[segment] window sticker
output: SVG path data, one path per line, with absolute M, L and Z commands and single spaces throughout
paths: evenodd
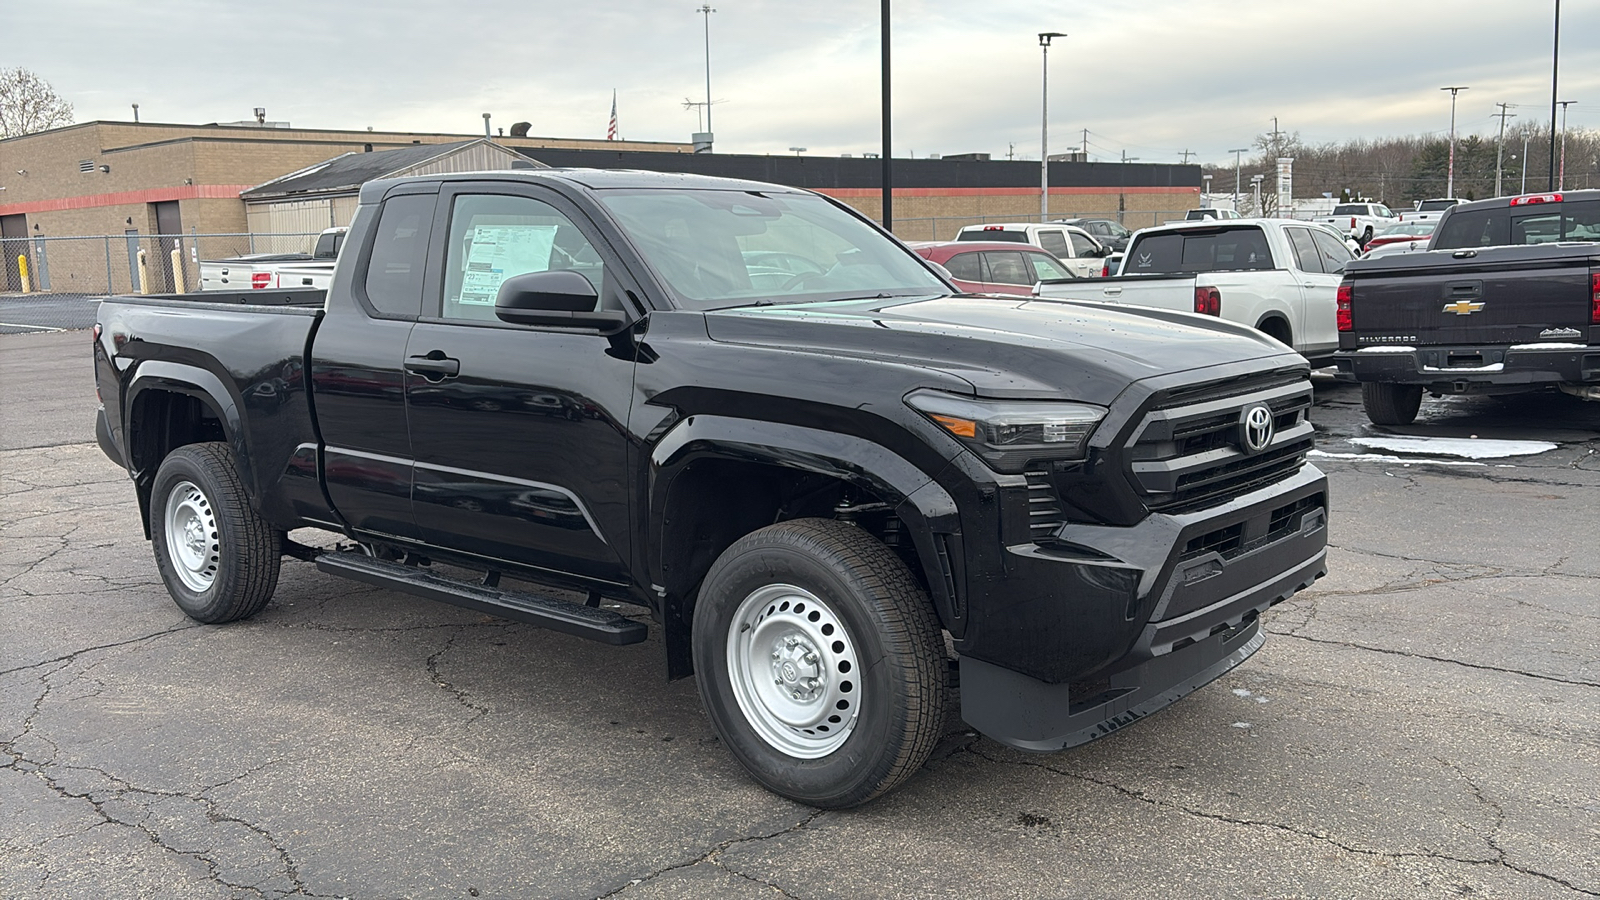
M 494 305 L 501 284 L 508 278 L 522 274 L 547 271 L 558 225 L 498 225 L 474 227 L 463 279 L 460 300 L 461 304 Z

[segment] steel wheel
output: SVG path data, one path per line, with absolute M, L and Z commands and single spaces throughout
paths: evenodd
M 164 517 L 166 544 L 174 574 L 193 592 L 202 593 L 210 589 L 215 580 L 220 561 L 220 537 L 216 517 L 210 501 L 195 483 L 184 481 L 173 487 L 168 495 Z
M 818 759 L 835 751 L 847 740 L 855 725 L 860 698 L 854 672 L 857 666 L 856 648 L 837 614 L 814 594 L 791 584 L 766 585 L 750 594 L 735 611 L 727 642 L 727 666 L 735 699 L 754 732 L 771 747 L 795 758 Z

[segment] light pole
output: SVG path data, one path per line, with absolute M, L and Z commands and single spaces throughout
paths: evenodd
M 1237 148 L 1226 152 L 1234 152 L 1236 156 L 1236 184 L 1233 198 L 1234 208 L 1237 212 L 1239 206 L 1241 189 L 1242 153 L 1247 152 L 1248 148 Z
M 1564 190 L 1565 150 L 1567 107 L 1576 101 L 1559 101 L 1561 112 L 1560 160 L 1558 175 L 1558 190 Z
M 789 147 L 788 149 L 793 152 L 798 156 L 807 150 L 809 148 L 801 147 Z
M 1550 140 L 1550 153 L 1547 190 L 1554 190 L 1556 183 L 1556 112 L 1558 87 L 1559 55 L 1560 0 L 1555 0 L 1554 11 L 1554 27 L 1552 65 L 1551 135 Z
M 1450 86 L 1439 89 L 1451 92 L 1451 117 L 1447 187 L 1446 197 L 1455 198 L 1453 186 L 1453 181 L 1456 135 L 1455 128 L 1456 106 L 1456 98 L 1459 91 L 1470 88 L 1463 86 Z
M 892 231 L 893 220 L 892 205 L 891 98 L 890 43 L 890 0 L 880 0 L 881 112 L 882 147 L 881 152 L 881 186 L 882 228 Z
M 708 4 L 704 4 L 695 11 L 704 15 L 705 50 L 706 110 L 706 133 L 707 152 L 710 152 L 710 148 L 713 141 L 712 112 L 711 75 L 709 49 L 709 15 L 717 11 Z
M 1500 120 L 1500 129 L 1497 141 L 1497 160 L 1495 190 L 1495 197 L 1502 196 L 1503 150 L 1503 142 L 1506 118 L 1516 117 L 1516 114 L 1510 114 L 1507 109 L 1513 104 L 1501 103 L 1495 104 L 1501 109 L 1497 115 Z
M 1261 195 L 1262 183 L 1265 175 L 1257 174 L 1252 176 L 1252 189 L 1253 201 L 1252 214 L 1255 216 L 1261 216 L 1263 212 Z
M 1040 223 L 1048 220 L 1049 161 L 1048 144 L 1048 50 L 1053 38 L 1068 36 L 1064 33 L 1054 32 L 1038 33 L 1042 54 L 1042 107 Z
M 1523 154 L 1523 161 L 1521 177 L 1521 187 L 1519 193 L 1523 195 L 1527 194 L 1527 170 L 1529 159 L 1528 155 L 1529 139 L 1528 133 L 1524 131 Z

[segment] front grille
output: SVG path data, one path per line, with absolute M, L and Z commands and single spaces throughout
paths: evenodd
M 1314 442 L 1308 415 L 1312 402 L 1311 384 L 1303 372 L 1285 372 L 1182 389 L 1158 397 L 1136 429 L 1128 450 L 1130 479 L 1149 509 L 1160 512 L 1179 513 L 1211 507 L 1291 476 L 1302 467 Z M 1240 420 L 1246 408 L 1263 403 L 1272 411 L 1275 436 L 1265 450 L 1250 455 L 1240 447 Z

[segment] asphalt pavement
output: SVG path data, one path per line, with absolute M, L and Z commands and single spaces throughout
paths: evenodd
M 203 626 L 182 617 L 159 583 L 128 478 L 93 445 L 88 337 L 83 331 L 0 336 L 0 897 L 108 897 L 1017 898 L 1554 898 L 1600 896 L 1600 528 L 1600 405 L 1557 395 L 1511 400 L 1427 400 L 1418 426 L 1383 431 L 1366 424 L 1355 387 L 1318 379 L 1318 458 L 1332 479 L 1331 575 L 1266 616 L 1267 645 L 1239 669 L 1153 717 L 1082 748 L 1048 755 L 1021 754 L 969 733 L 955 717 L 933 760 L 901 790 L 860 810 L 820 813 L 759 790 L 713 737 L 690 681 L 666 683 L 660 639 L 617 649 L 341 580 L 288 560 L 274 602 L 250 621 Z

